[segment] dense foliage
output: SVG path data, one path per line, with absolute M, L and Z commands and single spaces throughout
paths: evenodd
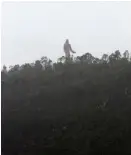
M 122 56 L 118 49 L 110 55 L 104 54 L 101 59 L 95 57 L 88 53 L 66 61 L 64 57 L 59 58 L 57 63 L 53 63 L 49 58 L 43 57 L 32 64 L 16 65 L 12 67 L 7 71 L 6 66 L 4 66 L 1 72 L 2 80 L 1 84 L 2 88 L 2 151 L 4 155 L 32 155 L 36 154 L 41 155 L 85 155 L 120 154 L 131 154 L 131 84 L 131 62 L 129 58 L 129 52 L 125 51 Z

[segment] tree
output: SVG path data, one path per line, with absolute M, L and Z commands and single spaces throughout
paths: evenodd
M 44 69 L 44 70 L 52 68 L 52 60 L 51 60 L 48 58 L 44 56 L 43 56 L 40 61 Z
M 79 57 L 76 58 L 82 62 L 82 63 L 85 62 L 89 64 L 93 63 L 94 59 L 94 56 L 93 58 L 92 54 L 89 53 L 85 53 L 85 54 Z
M 7 73 L 7 68 L 4 64 L 2 71 L 2 72 Z
M 61 56 L 63 57 L 58 58 L 57 62 L 60 63 L 64 63 L 66 59 L 65 56 Z
M 93 62 L 95 64 L 99 64 L 100 63 L 100 59 L 99 58 L 95 58 L 95 56 Z
M 112 64 L 121 59 L 121 54 L 119 50 L 117 50 L 109 56 L 109 62 Z
M 93 63 L 94 57 L 91 55 L 93 54 L 87 53 L 85 55 L 84 53 L 84 58 L 87 62 L 89 64 Z
M 2 71 L 1 72 L 1 80 L 3 81 L 7 79 L 7 75 L 8 71 L 7 72 L 7 68 L 4 64 Z
M 19 71 L 20 67 L 18 64 L 16 65 L 12 68 L 14 72 L 15 70 L 16 72 Z
M 107 63 L 108 61 L 108 55 L 107 54 L 103 54 L 102 58 L 102 62 Z
M 125 50 L 124 54 L 123 52 L 123 57 L 128 60 L 129 60 L 129 51 L 127 50 Z
M 114 54 L 114 58 L 117 60 L 119 60 L 121 58 L 121 54 L 119 50 L 116 50 Z
M 35 62 L 35 66 L 34 66 L 37 70 L 41 70 L 42 68 L 42 66 L 40 60 L 36 60 Z

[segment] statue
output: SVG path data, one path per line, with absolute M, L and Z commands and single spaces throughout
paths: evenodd
M 71 59 L 70 58 L 70 52 L 75 53 L 76 53 L 76 52 L 72 50 L 71 44 L 70 44 L 68 39 L 67 38 L 64 44 L 64 49 L 66 61 L 67 60 Z

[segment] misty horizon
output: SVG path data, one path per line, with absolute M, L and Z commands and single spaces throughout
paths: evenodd
M 8 66 L 17 64 L 30 63 L 41 58 L 42 56 L 46 56 L 55 61 L 60 57 L 64 55 L 63 49 L 63 45 L 66 39 L 68 38 L 73 48 L 76 52 L 75 56 L 84 54 L 88 52 L 97 57 L 101 57 L 103 53 L 109 54 L 119 49 L 122 54 L 125 50 L 129 50 L 131 53 L 131 33 L 130 29 L 131 25 L 131 2 L 91 2 L 86 2 L 27 2 L 4 2 L 2 8 L 2 67 L 4 64 Z

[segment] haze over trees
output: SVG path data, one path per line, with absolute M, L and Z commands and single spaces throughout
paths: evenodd
M 73 57 L 68 61 L 66 61 L 64 56 L 58 59 L 57 63 L 53 63 L 50 59 L 44 56 L 40 60 L 36 60 L 35 63 L 28 63 L 21 65 L 17 64 L 11 67 L 8 71 L 5 65 L 1 72 L 2 101 L 1 99 L 2 124 L 2 153 L 12 155 L 24 155 L 26 154 L 31 155 L 35 154 L 46 155 L 55 155 L 53 154 L 62 155 L 99 155 L 104 154 L 108 155 L 115 154 L 131 154 L 131 93 L 131 62 L 129 52 L 127 49 L 123 54 L 118 49 L 110 55 L 104 54 L 101 59 L 94 56 L 90 53 L 86 53 L 81 56 Z

